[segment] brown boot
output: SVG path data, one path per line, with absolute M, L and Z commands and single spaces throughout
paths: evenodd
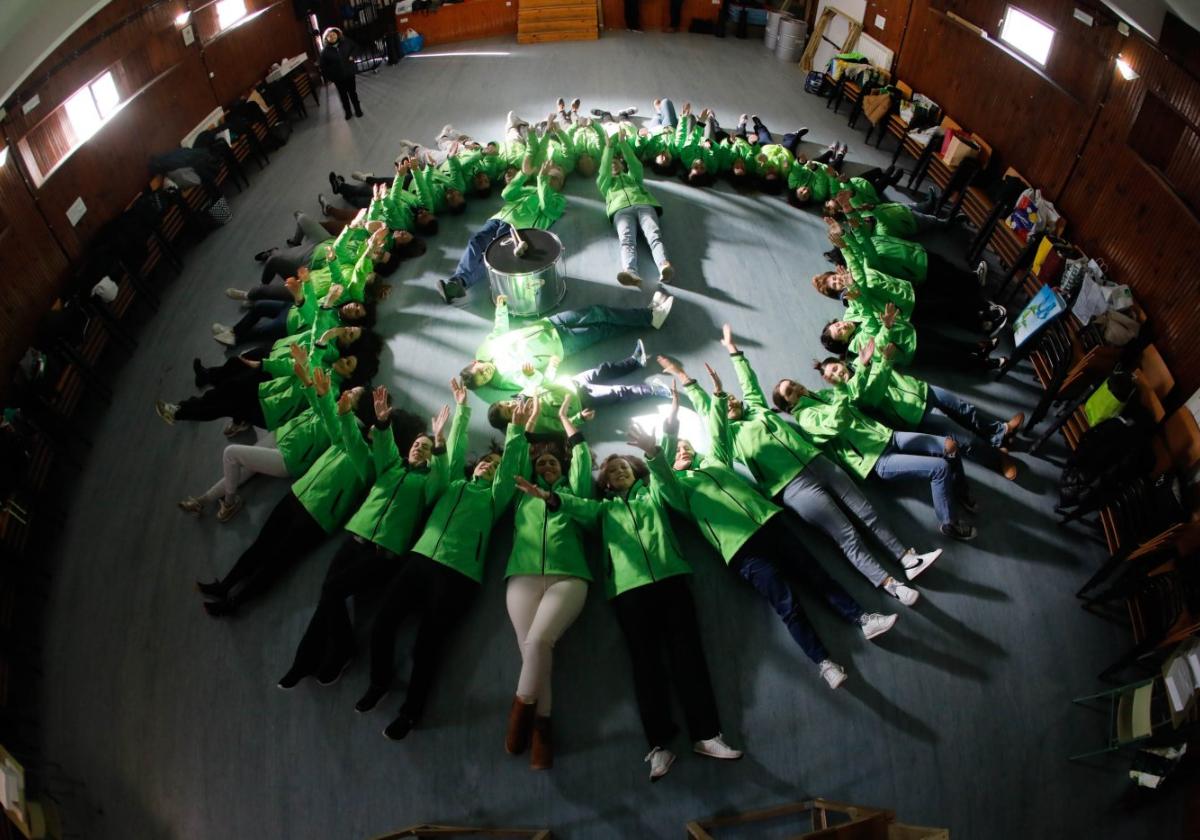
M 509 716 L 505 745 L 506 752 L 512 755 L 518 755 L 524 752 L 528 746 L 531 728 L 535 717 L 535 703 L 524 703 L 518 696 L 514 696 Z
M 536 770 L 545 770 L 553 767 L 553 755 L 551 729 L 551 719 L 547 716 L 537 716 L 533 724 L 530 768 Z

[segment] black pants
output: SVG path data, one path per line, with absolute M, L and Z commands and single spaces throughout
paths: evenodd
M 373 687 L 386 688 L 392 684 L 395 670 L 394 653 L 396 632 L 406 617 L 415 611 L 419 616 L 418 630 L 412 650 L 412 668 L 406 698 L 399 713 L 415 723 L 421 718 L 446 640 L 460 622 L 481 586 L 464 575 L 423 555 L 410 552 L 384 592 L 379 612 L 372 626 L 370 648 L 370 682 Z
M 254 542 L 245 550 L 222 581 L 229 593 L 228 600 L 239 605 L 264 592 L 292 566 L 325 540 L 327 535 L 324 530 L 304 507 L 294 493 L 289 491 L 272 511 Z
M 670 27 L 677 30 L 680 28 L 683 0 L 670 0 L 669 10 L 670 12 Z
M 348 597 L 365 593 L 385 586 L 400 569 L 404 560 L 372 543 L 349 534 L 331 562 L 324 581 L 316 609 L 298 646 L 291 671 L 307 675 L 343 665 L 354 652 L 353 627 L 346 601 Z
M 268 378 L 261 370 L 248 368 L 236 359 L 232 359 L 220 368 L 210 368 L 208 383 L 213 386 L 202 395 L 182 400 L 175 415 L 175 420 L 198 421 L 209 421 L 224 417 L 240 422 L 248 422 L 261 428 L 266 427 L 258 392 L 259 384 Z M 242 371 L 226 370 L 232 366 L 238 366 Z
M 356 87 L 356 77 L 352 75 L 348 79 L 334 82 L 346 116 L 350 118 L 352 111 L 361 117 L 362 113 Z
M 655 392 L 652 387 L 643 383 L 631 385 L 614 385 L 609 383 L 642 368 L 636 359 L 631 357 L 617 362 L 606 362 L 594 368 L 575 376 L 574 380 L 580 384 L 580 403 L 582 408 L 592 408 L 624 402 L 653 397 Z
M 624 5 L 626 28 L 630 30 L 640 30 L 639 0 L 624 0 Z
M 664 580 L 627 591 L 613 598 L 611 602 L 630 654 L 636 697 L 646 739 L 651 747 L 666 747 L 678 729 L 671 717 L 670 688 L 672 684 L 684 711 L 690 738 L 695 741 L 711 738 L 719 733 L 720 726 L 709 673 L 703 652 L 693 599 L 684 576 L 674 576 Z M 662 655 L 664 647 L 670 664 L 670 682 Z
M 979 329 L 982 314 L 988 311 L 990 303 L 983 295 L 974 272 L 959 268 L 938 254 L 927 251 L 927 272 L 925 281 L 916 288 L 916 304 L 913 314 L 913 323 L 927 323 L 937 320 L 944 321 L 967 330 L 974 331 Z
M 276 277 L 285 279 L 296 274 L 300 267 L 308 265 L 316 248 L 316 244 L 306 243 L 301 245 L 277 250 L 264 262 L 260 280 L 261 285 L 270 284 Z M 287 300 L 292 300 L 289 292 Z

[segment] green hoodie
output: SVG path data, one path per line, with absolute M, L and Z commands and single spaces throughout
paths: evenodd
M 428 466 L 413 466 L 399 453 L 390 424 L 377 425 L 371 431 L 375 480 L 364 502 L 346 525 L 346 530 L 386 549 L 396 555 L 403 555 L 411 547 L 418 523 L 447 485 L 445 450 L 434 450 Z
M 913 377 L 896 371 L 892 360 L 887 359 L 880 351 L 883 347 L 878 347 L 872 359 L 865 386 L 859 397 L 860 404 L 875 412 L 889 427 L 915 429 L 920 425 L 926 413 L 928 396 L 928 383 Z
M 578 156 L 570 134 L 560 128 L 546 138 L 546 153 L 549 159 L 553 164 L 562 168 L 564 174 L 570 174 L 575 168 Z
M 374 477 L 374 469 L 354 413 L 338 414 L 332 390 L 323 397 L 316 398 L 314 409 L 324 424 L 332 442 L 330 446 L 292 486 L 292 491 L 311 516 L 327 534 L 332 534 L 346 522 L 360 503 Z
M 754 158 L 756 174 L 761 176 L 766 174 L 768 167 L 774 167 L 780 178 L 788 178 L 795 159 L 792 153 L 785 147 L 778 144 L 772 143 L 759 147 L 759 153 L 766 161 L 759 160 L 758 154 Z
M 549 367 L 551 358 L 563 358 L 563 345 L 557 329 L 549 319 L 543 318 L 511 329 L 507 303 L 496 304 L 493 330 L 476 351 L 475 360 L 493 363 L 496 369 L 493 379 L 485 386 L 488 390 L 510 396 L 538 386 L 547 378 L 544 373 Z M 535 372 L 531 378 L 522 371 L 526 363 L 531 364 Z
M 651 206 L 661 215 L 661 205 L 645 186 L 643 165 L 626 142 L 613 140 L 613 143 L 605 146 L 598 169 L 596 182 L 599 190 L 605 201 L 606 213 L 610 219 L 619 211 L 636 206 Z M 628 169 L 620 174 L 614 176 L 612 170 L 614 154 L 614 147 L 618 147 Z
M 704 392 L 692 381 L 685 388 L 697 411 L 707 416 L 712 446 L 711 452 L 705 456 L 697 452 L 689 468 L 674 471 L 687 505 L 679 510 L 693 519 L 702 534 L 727 563 L 731 562 L 746 541 L 781 509 L 766 499 L 732 469 L 732 454 L 729 444 L 729 422 L 727 416 L 727 396 L 723 395 L 706 406 L 692 394 L 693 390 Z M 673 468 L 666 462 L 674 453 L 666 452 L 664 458 L 652 459 L 649 464 L 653 472 L 663 481 L 661 472 Z
M 566 515 L 561 509 L 551 510 L 545 501 L 519 493 L 515 507 L 515 532 L 505 577 L 520 575 L 567 575 L 591 581 L 592 577 L 587 564 L 582 534 L 578 522 Z M 536 474 L 533 481 L 538 487 L 558 494 L 560 498 L 567 494 L 580 498 L 592 498 L 592 460 L 590 450 L 582 435 L 577 434 L 568 441 L 572 453 L 569 473 L 562 476 L 552 485 Z
M 771 410 L 755 374 L 740 351 L 730 356 L 743 392 L 743 414 L 741 419 L 730 423 L 731 450 L 748 469 L 766 497 L 773 498 L 791 482 L 819 453 L 817 447 L 797 429 Z
M 548 229 L 561 217 L 565 209 L 566 200 L 562 194 L 551 187 L 547 176 L 539 174 L 536 180 L 536 186 L 526 186 L 527 177 L 522 171 L 506 186 L 501 195 L 506 203 L 492 218 L 502 220 L 519 229 L 529 228 Z
M 692 569 L 682 554 L 668 520 L 666 506 L 670 498 L 672 506 L 680 509 L 687 503 L 671 468 L 658 469 L 650 463 L 666 457 L 662 452 L 646 461 L 652 470 L 647 484 L 640 479 L 622 496 L 594 500 L 568 495 L 555 496 L 563 514 L 590 526 L 600 523 L 605 554 L 603 573 L 606 596 L 611 599 L 627 591 L 678 575 L 691 573 Z M 663 449 L 674 449 L 670 439 L 665 438 Z
M 928 254 L 921 244 L 889 236 L 867 235 L 848 223 L 842 226 L 844 246 L 842 250 L 848 266 L 857 263 L 861 266 L 869 267 L 917 285 L 926 279 L 928 264 Z M 849 218 L 861 218 L 862 213 L 850 212 Z
M 326 250 L 328 245 L 333 247 L 336 261 L 352 265 L 357 260 L 370 233 L 364 227 L 347 225 L 334 239 L 324 241 L 316 245 L 310 258 L 309 266 L 310 270 L 315 271 L 324 268 L 328 262 Z
M 421 536 L 412 550 L 462 574 L 477 583 L 481 583 L 488 542 L 493 526 L 506 511 L 515 491 L 515 476 L 528 472 L 528 443 L 519 427 L 509 425 L 503 455 L 492 481 L 463 477 L 466 461 L 466 440 L 470 414 L 469 406 L 458 406 L 452 426 L 448 448 L 448 464 L 449 485 L 435 504 Z
M 412 169 L 413 188 L 421 204 L 435 214 L 443 212 L 447 208 L 446 195 L 449 189 L 456 189 L 462 194 L 466 189 L 466 182 L 461 165 L 455 156 L 448 156 L 444 162 L 437 168 L 427 166 Z

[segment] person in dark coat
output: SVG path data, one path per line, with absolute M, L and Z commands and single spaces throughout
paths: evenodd
M 363 117 L 363 115 L 356 88 L 356 70 L 352 55 L 355 46 L 343 35 L 341 30 L 335 27 L 329 27 L 322 35 L 323 47 L 319 62 L 321 71 L 325 79 L 335 85 L 345 112 L 345 117 L 348 121 L 353 116 Z

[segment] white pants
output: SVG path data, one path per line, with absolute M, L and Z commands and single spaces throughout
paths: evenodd
M 268 431 L 261 436 L 254 445 L 228 445 L 223 452 L 223 477 L 206 492 L 202 498 L 207 502 L 212 502 L 222 497 L 228 499 L 236 495 L 238 487 L 254 475 L 260 474 L 281 478 L 290 478 L 282 453 L 276 448 L 275 436 Z
M 639 227 L 651 251 L 654 261 L 660 270 L 668 260 L 661 237 L 656 210 L 651 205 L 635 205 L 616 212 L 613 217 L 620 245 L 622 269 L 637 274 L 637 232 Z
M 508 578 L 506 594 L 507 607 L 522 656 L 522 666 L 516 693 L 525 702 L 536 700 L 536 714 L 549 717 L 551 710 L 551 685 L 552 653 L 554 645 L 580 614 L 586 599 L 588 583 L 581 578 L 556 575 L 519 575 Z

